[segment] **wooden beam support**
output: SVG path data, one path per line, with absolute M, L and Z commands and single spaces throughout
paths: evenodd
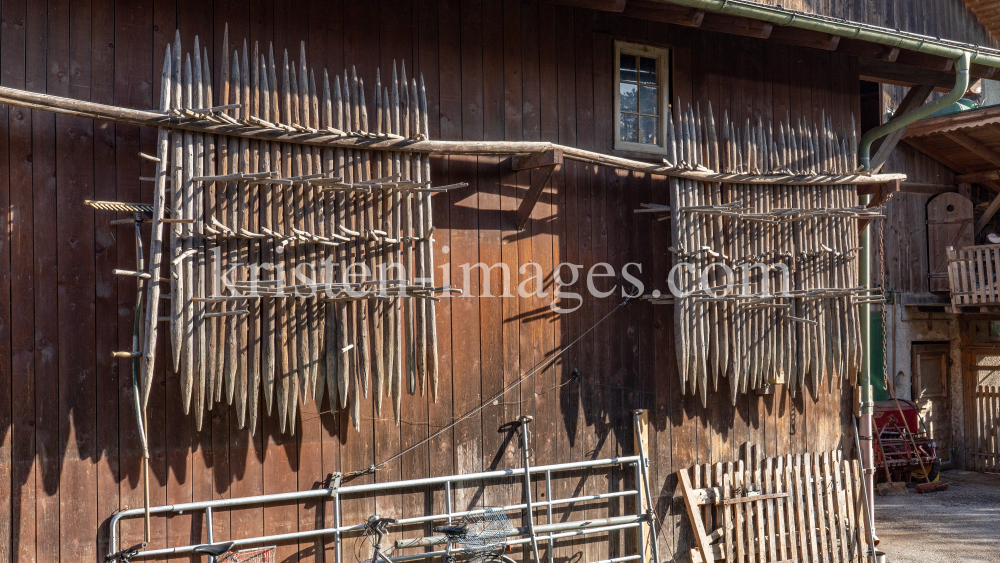
M 884 165 L 890 155 L 904 135 L 907 127 L 903 127 L 892 132 L 882 139 L 880 144 L 876 149 L 870 164 L 871 170 L 877 173 Z M 900 117 L 917 110 L 925 102 L 932 92 L 932 87 L 927 85 L 914 86 L 907 92 L 896 111 L 893 118 Z
M 896 60 L 900 64 L 910 65 L 938 71 L 949 72 L 954 70 L 954 60 L 942 57 L 903 49 L 900 52 Z
M 700 27 L 705 30 L 761 39 L 765 39 L 769 38 L 774 27 L 771 23 L 745 18 L 715 13 L 706 13 Z
M 699 9 L 648 0 L 632 0 L 625 6 L 624 16 L 690 27 L 701 27 L 705 16 L 705 11 Z
M 775 41 L 785 43 L 790 45 L 817 49 L 831 51 L 837 50 L 839 44 L 842 38 L 838 36 L 820 32 L 797 28 L 784 26 L 777 26 L 771 31 L 770 38 Z
M 532 183 L 528 191 L 525 195 L 517 211 L 517 230 L 523 229 L 529 219 L 533 209 L 545 187 L 555 170 L 561 166 L 563 161 L 563 153 L 559 148 L 539 153 L 534 153 L 524 156 L 512 157 L 512 169 L 519 170 L 539 169 L 537 173 L 533 174 Z
M 993 171 L 981 172 L 959 175 L 955 177 L 956 182 L 961 183 L 981 183 L 991 181 L 1000 181 L 1000 170 L 991 170 Z
M 521 156 L 516 156 L 512 158 L 512 168 L 517 171 L 532 169 L 547 166 L 562 164 L 563 160 L 563 154 L 561 149 L 552 149 L 546 151 L 533 153 Z
M 861 79 L 877 82 L 905 86 L 915 86 L 924 84 L 931 85 L 942 91 L 950 91 L 956 82 L 953 74 L 941 70 L 924 68 L 919 66 L 902 64 L 898 61 L 894 62 L 865 57 L 859 58 Z
M 872 198 L 865 208 L 871 208 L 878 207 L 885 203 L 892 193 L 901 191 L 901 182 L 898 180 L 894 180 L 884 184 L 874 184 L 866 188 L 876 188 L 871 192 Z M 864 231 L 871 219 L 859 219 L 858 224 L 859 233 Z M 859 195 L 867 195 L 859 186 Z
M 900 51 L 900 48 L 847 38 L 841 38 L 836 50 L 841 53 L 856 57 L 861 57 L 891 62 L 896 62 Z
M 984 213 L 977 222 L 975 226 L 975 235 L 979 235 L 980 233 L 990 221 L 1000 208 L 1000 194 L 998 194 L 992 201 Z
M 943 134 L 948 138 L 996 165 L 1000 167 L 1000 155 L 988 147 L 963 132 L 957 131 L 950 131 Z
M 627 0 L 549 0 L 551 3 L 580 8 L 591 9 L 600 11 L 617 12 L 622 12 L 625 8 Z

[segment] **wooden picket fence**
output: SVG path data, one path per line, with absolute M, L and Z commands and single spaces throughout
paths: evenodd
M 1000 303 L 1000 245 L 979 245 L 959 248 L 947 247 L 948 273 L 952 306 L 956 307 L 972 305 L 995 305 Z
M 862 562 L 867 560 L 864 539 L 866 523 L 860 485 L 862 475 L 857 461 L 843 459 L 840 450 L 820 453 L 761 459 L 751 454 L 749 463 L 744 461 L 703 465 L 678 471 L 679 481 L 698 547 L 691 550 L 692 562 L 723 560 L 732 563 L 828 562 L 833 563 Z
M 976 423 L 976 450 L 974 454 L 976 470 L 988 473 L 1000 473 L 1000 437 L 998 437 L 998 426 L 1000 426 L 1000 387 L 980 385 L 976 389 L 975 393 Z

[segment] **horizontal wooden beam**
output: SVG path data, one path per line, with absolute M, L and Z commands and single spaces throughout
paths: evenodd
M 602 11 L 617 12 L 621 12 L 625 9 L 627 0 L 547 0 L 554 4 L 564 5 L 573 7 L 590 9 Z
M 961 183 L 980 183 L 988 181 L 1000 181 L 1000 170 L 991 170 L 993 171 L 979 172 L 959 175 L 955 177 L 956 182 Z
M 954 70 L 954 60 L 943 57 L 907 50 L 901 50 L 896 60 L 897 63 L 925 68 L 926 69 L 947 72 Z
M 895 62 L 900 52 L 900 48 L 847 38 L 842 38 L 837 47 L 837 52 L 860 58 L 861 57 L 891 62 Z
M 649 0 L 630 0 L 623 11 L 625 16 L 641 19 L 673 24 L 688 27 L 701 27 L 705 16 L 705 11 L 699 9 Z
M 706 13 L 700 28 L 704 30 L 730 34 L 761 39 L 765 39 L 769 38 L 774 27 L 772 23 L 757 20 L 715 13 Z
M 859 71 L 861 79 L 875 82 L 906 86 L 930 85 L 937 89 L 950 91 L 955 83 L 954 75 L 940 70 L 933 70 L 917 66 L 901 64 L 885 60 L 863 57 L 859 59 L 860 65 Z
M 837 49 L 842 38 L 839 36 L 803 29 L 785 26 L 775 26 L 771 33 L 770 39 L 779 42 L 791 45 L 829 51 L 833 51 Z
M 873 175 L 810 175 L 806 176 L 775 174 L 760 175 L 750 174 L 727 174 L 632 160 L 581 149 L 544 142 L 482 141 L 446 141 L 384 138 L 348 135 L 341 132 L 291 132 L 277 126 L 272 127 L 255 124 L 221 124 L 201 119 L 180 117 L 24 91 L 0 86 L 0 104 L 4 104 L 86 118 L 151 127 L 159 127 L 280 142 L 287 142 L 319 146 L 446 155 L 525 155 L 558 149 L 562 151 L 564 158 L 592 164 L 654 175 L 685 178 L 705 182 L 807 186 L 882 183 L 895 179 L 905 179 L 905 175 L 895 174 Z

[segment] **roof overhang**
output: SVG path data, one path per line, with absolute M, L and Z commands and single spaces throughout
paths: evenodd
M 988 107 L 920 120 L 910 125 L 903 136 L 904 141 L 958 173 L 956 181 L 960 183 L 978 183 L 1000 192 L 1000 106 Z
M 761 39 L 802 47 L 838 52 L 859 58 L 862 79 L 907 86 L 928 84 L 946 92 L 955 84 L 954 60 L 964 51 L 970 53 L 972 79 L 993 78 L 1000 64 L 1000 50 L 861 23 L 742 0 L 551 0 L 556 3 L 606 11 L 622 12 L 626 16 L 711 31 Z

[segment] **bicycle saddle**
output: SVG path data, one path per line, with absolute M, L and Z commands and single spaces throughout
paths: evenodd
M 468 530 L 468 524 L 460 526 L 451 525 L 435 527 L 433 530 L 436 533 L 442 533 L 449 536 L 458 536 L 465 535 Z
M 229 551 L 235 545 L 233 541 L 221 543 L 200 545 L 193 548 L 192 553 L 208 555 L 213 557 L 217 557 Z

